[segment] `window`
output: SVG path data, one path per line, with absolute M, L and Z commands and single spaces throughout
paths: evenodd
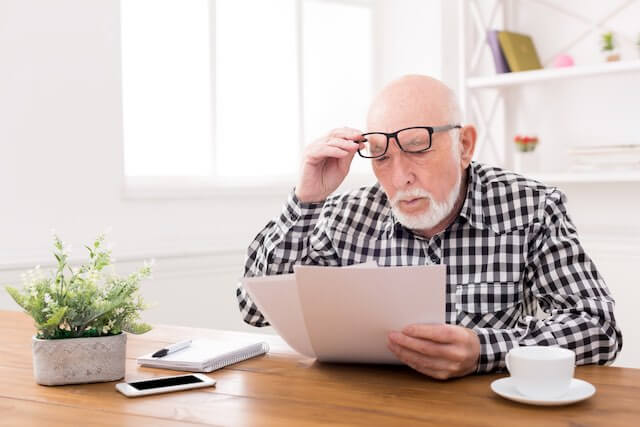
M 303 28 L 304 112 L 305 143 L 309 143 L 334 128 L 344 126 L 353 127 L 365 131 L 365 122 L 368 106 L 371 100 L 373 83 L 372 72 L 373 67 L 372 36 L 372 9 L 361 3 L 348 2 L 333 2 L 318 0 L 303 1 Z M 362 173 L 370 172 L 370 163 L 356 157 L 350 170 Z
M 300 124 L 298 98 L 298 76 L 296 18 L 296 2 L 292 0 L 267 1 L 261 0 L 217 0 L 216 5 L 216 129 L 216 174 L 222 177 L 265 177 L 277 175 L 292 175 L 296 173 L 299 153 Z
M 121 0 L 123 108 L 125 175 L 130 177 L 199 177 L 206 182 L 262 184 L 279 179 L 289 182 L 298 171 L 303 146 L 336 127 L 345 126 L 364 128 L 366 108 L 371 99 L 373 66 L 372 49 L 372 2 L 351 0 L 340 1 L 306 0 Z M 369 162 L 355 160 L 353 170 L 369 171 Z
M 210 84 L 211 80 L 208 5 L 208 0 L 177 1 L 173 0 L 127 0 L 121 2 L 123 119 L 125 166 L 125 175 L 130 176 L 209 176 L 212 172 Z

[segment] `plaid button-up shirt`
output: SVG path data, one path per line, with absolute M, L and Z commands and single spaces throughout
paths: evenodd
M 576 351 L 576 364 L 612 362 L 622 347 L 622 336 L 614 318 L 614 300 L 592 261 L 581 247 L 576 230 L 566 211 L 566 197 L 559 190 L 510 172 L 473 162 L 468 169 L 466 199 L 458 217 L 447 229 L 429 239 L 416 235 L 396 221 L 384 191 L 377 185 L 330 197 L 321 203 L 301 203 L 292 191 L 280 216 L 269 222 L 249 246 L 244 276 L 253 276 L 292 273 L 294 264 L 344 266 L 374 260 L 381 266 L 401 266 L 447 264 L 446 322 L 474 329 L 480 340 L 481 348 L 478 373 L 504 368 L 505 354 L 514 346 L 556 345 Z M 269 325 L 241 285 L 236 293 L 245 322 L 257 326 Z

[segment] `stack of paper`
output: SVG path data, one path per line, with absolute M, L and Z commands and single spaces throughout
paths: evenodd
M 321 361 L 375 363 L 400 363 L 387 347 L 387 333 L 414 323 L 445 323 L 446 266 L 377 267 L 369 264 L 355 268 L 341 267 L 295 266 L 293 274 L 247 278 L 242 279 L 244 287 L 267 320 L 291 347 L 302 354 L 316 358 Z

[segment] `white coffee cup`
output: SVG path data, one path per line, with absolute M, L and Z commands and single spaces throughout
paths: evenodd
M 538 346 L 526 346 L 511 349 L 506 356 L 506 365 L 516 389 L 521 394 L 528 397 L 542 399 L 551 399 L 559 397 L 568 392 L 570 384 L 574 374 L 575 364 L 575 353 L 570 350 L 558 347 Z

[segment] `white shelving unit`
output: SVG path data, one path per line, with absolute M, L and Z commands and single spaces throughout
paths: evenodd
M 510 104 L 510 90 L 549 82 L 574 81 L 581 78 L 599 78 L 604 82 L 619 75 L 633 73 L 640 75 L 640 59 L 557 68 L 499 74 L 483 75 L 479 70 L 483 55 L 492 55 L 486 41 L 487 29 L 505 29 L 517 31 L 509 25 L 517 2 L 506 0 L 459 0 L 459 27 L 461 31 L 459 42 L 459 92 L 462 109 L 470 120 L 478 125 L 477 153 L 481 156 L 488 150 L 498 164 L 509 169 L 517 169 L 517 162 L 515 150 L 510 142 L 513 136 L 513 129 L 509 128 L 507 111 L 518 106 Z M 550 173 L 527 172 L 528 176 L 550 184 L 573 183 L 607 183 L 636 182 L 640 181 L 640 171 L 608 171 L 583 172 L 562 171 Z M 573 46 L 595 31 L 603 31 L 608 21 L 630 5 L 632 1 L 628 0 L 609 12 L 596 22 L 590 22 L 591 29 L 582 33 L 573 41 Z M 562 9 L 561 2 L 554 3 L 540 0 L 532 0 L 574 18 L 578 16 L 571 11 Z M 468 37 L 467 31 L 471 32 L 472 37 Z M 505 124 L 499 126 L 495 124 L 501 122 Z M 485 103 L 481 103 L 481 95 Z
M 609 75 L 623 73 L 636 73 L 640 72 L 640 60 L 635 60 L 631 61 L 622 61 L 588 65 L 576 66 L 561 68 L 536 70 L 510 73 L 498 74 L 491 76 L 468 78 L 466 86 L 469 90 L 480 89 L 491 89 L 512 86 L 541 83 L 555 80 L 570 79 L 603 75 Z
M 531 173 L 527 175 L 532 178 L 542 182 L 553 184 L 570 183 L 613 183 L 636 182 L 640 181 L 640 171 L 622 171 L 617 170 L 613 171 L 581 172 L 542 173 Z

